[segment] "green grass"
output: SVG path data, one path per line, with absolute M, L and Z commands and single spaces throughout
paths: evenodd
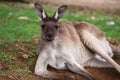
M 25 3 L 24 5 L 18 4 L 15 6 L 9 5 L 1 4 L 0 7 L 0 41 L 3 42 L 7 42 L 24 41 L 30 41 L 34 39 L 39 38 L 40 34 L 39 35 L 40 30 L 39 23 L 40 22 L 33 7 L 27 6 Z M 120 37 L 116 37 L 119 36 L 120 36 L 120 16 L 115 15 L 105 14 L 98 12 L 92 12 L 94 13 L 78 11 L 75 13 L 73 13 L 68 10 L 68 11 L 65 16 L 62 20 L 63 21 L 68 21 L 75 22 L 82 21 L 86 21 L 96 25 L 98 27 L 104 31 L 107 36 L 115 39 L 120 40 Z M 47 11 L 49 15 L 53 15 L 54 12 L 57 7 L 44 6 Z M 107 25 L 108 20 L 109 21 L 114 21 L 115 23 L 115 25 L 111 26 Z M 25 16 L 29 18 L 29 20 L 23 20 L 17 19 L 22 16 Z
M 29 8 L 23 9 L 24 8 L 14 7 L 10 6 L 10 7 L 6 5 L 2 4 L 1 6 L 0 4 L 0 24 L 1 22 L 0 27 L 0 41 L 7 42 L 22 41 L 30 41 L 32 39 L 38 38 L 39 36 L 39 30 L 40 30 L 39 26 L 39 22 L 36 15 L 34 10 L 33 8 Z M 29 18 L 31 20 L 21 20 L 17 18 L 22 16 L 25 16 Z
M 10 60 L 10 59 L 6 54 L 2 53 L 0 53 L 0 61 L 2 62 L 6 61 L 4 62 L 9 62 Z

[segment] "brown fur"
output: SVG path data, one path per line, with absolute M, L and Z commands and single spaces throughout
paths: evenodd
M 76 39 L 76 34 L 77 36 L 76 29 L 72 26 L 74 26 L 72 23 L 68 22 L 64 23 L 61 23 L 60 26 L 59 33 L 60 35 L 64 35 L 70 38 L 71 41 L 72 39 L 72 42 L 75 42 L 80 38 Z
M 78 33 L 78 34 L 82 31 L 88 31 L 93 34 L 96 38 L 100 39 L 104 37 L 104 35 L 102 31 L 101 31 L 96 27 L 92 24 L 85 22 L 77 22 L 79 23 L 74 23 L 76 29 Z

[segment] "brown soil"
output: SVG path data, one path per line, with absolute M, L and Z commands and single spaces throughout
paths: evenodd
M 12 62 L 13 63 L 9 63 L 5 62 L 6 61 L 0 63 L 1 64 L 0 71 L 4 73 L 6 75 L 1 76 L 0 79 L 1 80 L 47 80 L 49 79 L 44 79 L 35 75 L 34 75 L 33 71 L 34 73 L 34 67 L 36 59 L 37 56 L 35 54 L 36 46 L 38 42 L 38 40 L 35 40 L 31 42 L 22 42 L 10 43 L 12 44 L 8 43 L 8 44 L 4 46 L 0 45 L 0 52 L 4 52 L 6 55 L 11 56 L 11 55 L 15 58 L 11 58 Z M 118 73 L 115 69 L 105 68 L 100 69 L 96 68 L 85 68 L 91 73 L 92 73 L 93 76 L 99 80 L 120 80 L 120 73 Z M 85 78 L 80 75 L 73 73 L 67 70 L 56 70 L 49 67 L 49 71 L 50 70 L 57 73 L 61 73 L 67 75 L 73 76 L 77 79 L 75 80 L 86 80 L 86 78 Z M 22 69 L 27 66 L 29 67 L 29 71 L 25 72 L 13 70 L 10 69 L 10 65 L 16 65 L 20 67 Z M 120 64 L 120 59 L 115 59 L 117 62 L 118 63 Z M 23 57 L 23 55 L 28 55 L 28 57 Z M 29 61 L 31 61 L 31 64 L 28 64 Z
M 62 5 L 63 4 L 68 5 L 72 5 L 81 6 L 79 5 L 85 6 L 94 7 L 105 8 L 109 8 L 107 7 L 112 8 L 120 8 L 120 4 L 119 6 L 120 2 L 119 0 L 100 0 L 98 1 L 94 0 L 88 1 L 90 0 L 31 0 L 35 2 L 36 1 L 43 3 L 47 3 L 56 4 Z M 30 0 L 28 0 L 28 1 L 29 1 Z
M 102 12 L 115 14 L 120 15 L 120 1 L 118 0 L 98 0 L 100 1 L 96 0 L 33 0 L 29 1 L 31 0 L 27 0 L 25 1 L 34 2 L 32 3 L 37 2 L 42 5 L 44 4 L 47 5 L 68 5 L 70 9 L 74 10 L 89 11 L 93 12 L 94 11 L 98 11 Z

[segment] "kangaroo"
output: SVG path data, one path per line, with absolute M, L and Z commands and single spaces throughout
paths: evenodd
M 85 22 L 78 22 L 74 23 L 68 22 L 64 22 L 60 23 L 59 21 L 63 16 L 66 10 L 67 10 L 67 6 L 65 5 L 59 7 L 52 17 L 48 17 L 47 13 L 46 12 L 42 6 L 37 3 L 34 4 L 38 17 L 42 20 L 41 27 L 41 36 L 40 38 L 41 40 L 38 46 L 37 51 L 38 56 L 35 67 L 35 74 L 40 76 L 44 78 L 56 79 L 65 80 L 73 80 L 73 77 L 66 75 L 61 74 L 52 72 L 47 70 L 47 67 L 48 65 L 56 69 L 68 69 L 73 72 L 81 75 L 89 79 L 90 80 L 95 80 L 91 73 L 90 73 L 83 67 L 87 67 L 108 68 L 114 68 L 118 71 L 120 72 L 120 65 L 115 62 L 112 58 L 114 56 L 114 52 L 117 52 L 117 55 L 120 55 L 120 50 L 108 42 L 102 31 L 100 30 L 95 26 L 89 23 Z

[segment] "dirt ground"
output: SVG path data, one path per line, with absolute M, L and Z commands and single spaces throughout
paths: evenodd
M 47 5 L 67 5 L 71 8 L 70 9 L 74 10 L 78 9 L 76 10 L 81 10 L 84 11 L 82 10 L 87 11 L 97 11 L 101 10 L 99 11 L 107 13 L 111 13 L 115 14 L 120 15 L 120 0 L 30 0 L 32 1 L 28 0 L 26 1 L 33 2 L 37 2 L 42 5 L 44 4 Z
M 58 4 L 63 5 L 61 4 L 69 5 L 82 6 L 96 7 L 103 8 L 120 8 L 120 1 L 118 0 L 89 0 L 91 1 L 87 0 L 33 0 L 33 2 L 37 1 L 41 3 L 47 3 L 54 4 Z
M 10 55 L 8 56 L 13 55 L 15 57 L 15 61 L 13 58 L 12 63 L 13 65 L 17 65 L 22 69 L 26 66 L 30 67 L 29 68 L 29 71 L 27 72 L 20 72 L 13 70 L 14 71 L 10 70 L 9 64 L 6 63 L 8 62 L 2 62 L 1 65 L 2 69 L 1 67 L 0 70 L 3 72 L 7 72 L 4 76 L 0 77 L 0 80 L 51 80 L 49 79 L 44 79 L 35 75 L 33 72 L 34 72 L 34 68 L 36 59 L 37 56 L 35 54 L 36 46 L 38 42 L 38 40 L 33 40 L 35 41 L 27 42 L 22 42 L 10 43 L 6 44 L 6 47 L 5 45 L 3 49 L 1 45 L 0 48 L 0 52 L 1 50 L 5 52 L 5 54 Z M 85 68 L 91 73 L 92 73 L 93 76 L 99 80 L 120 80 L 120 75 L 115 69 L 105 68 L 100 69 L 96 68 Z M 80 75 L 73 73 L 68 70 L 56 70 L 49 67 L 48 69 L 51 71 L 58 73 L 60 73 L 66 75 L 74 76 L 76 79 L 77 80 L 88 80 Z M 24 58 L 20 55 L 23 55 L 19 53 L 22 52 L 23 52 L 23 53 L 28 55 L 31 56 L 31 57 L 25 58 Z M 118 63 L 120 64 L 120 59 L 115 59 L 117 62 Z M 29 63 L 27 62 L 31 61 L 31 64 L 28 65 L 27 63 Z M 15 55 L 16 51 L 18 54 Z M 34 56 L 32 56 L 30 55 L 33 55 L 34 53 Z

